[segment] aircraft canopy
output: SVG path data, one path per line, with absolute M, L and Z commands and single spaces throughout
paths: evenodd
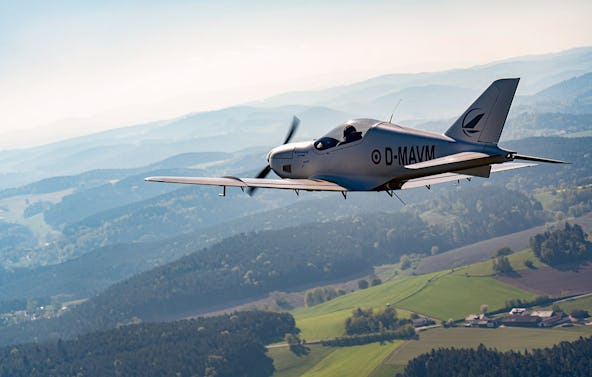
M 326 150 L 334 147 L 338 145 L 341 145 L 357 141 L 362 139 L 367 131 L 373 126 L 381 122 L 373 119 L 354 119 L 356 120 L 351 120 L 336 127 L 319 139 L 314 141 L 314 145 L 317 150 Z

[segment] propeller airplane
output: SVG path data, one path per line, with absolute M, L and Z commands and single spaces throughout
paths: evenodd
M 429 189 L 433 184 L 475 177 L 488 178 L 491 173 L 538 165 L 534 162 L 565 163 L 557 160 L 522 155 L 498 147 L 498 142 L 508 114 L 519 81 L 518 77 L 498 80 L 492 83 L 452 125 L 443 135 L 402 126 L 389 122 L 370 119 L 356 119 L 345 122 L 318 139 L 306 142 L 290 142 L 300 122 L 295 116 L 283 144 L 272 149 L 267 155 L 267 164 L 255 178 L 221 177 L 146 177 L 145 181 L 222 186 L 223 191 L 220 195 L 225 196 L 227 187 L 239 187 L 252 195 L 257 188 L 265 188 L 313 191 L 328 191 L 341 192 L 345 198 L 346 193 L 352 191 L 386 191 L 391 197 L 395 190 L 407 189 L 424 186 Z M 272 169 L 281 179 L 270 179 L 266 178 Z M 529 162 L 512 162 L 516 160 Z

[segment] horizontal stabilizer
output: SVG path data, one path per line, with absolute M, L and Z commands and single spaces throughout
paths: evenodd
M 406 182 L 402 185 L 401 189 L 408 189 L 431 185 L 440 183 L 457 181 L 463 179 L 470 179 L 475 175 L 473 174 L 445 173 L 442 174 L 412 179 Z M 491 166 L 491 173 L 494 173 L 521 168 L 536 166 L 538 164 L 524 163 L 505 163 Z
M 514 154 L 513 157 L 514 159 L 530 161 L 541 162 L 549 163 L 564 164 L 569 164 L 569 162 L 562 161 L 560 160 L 548 159 L 539 157 L 529 156 Z

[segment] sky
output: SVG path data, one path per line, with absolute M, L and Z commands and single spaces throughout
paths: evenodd
M 347 84 L 384 74 L 435 71 L 467 67 L 518 56 L 555 52 L 577 47 L 592 45 L 592 27 L 588 21 L 592 11 L 592 1 L 587 0 L 409 1 L 279 1 L 189 1 L 185 0 L 147 1 L 64 1 L 0 0 L 0 150 L 20 148 L 106 129 L 177 117 L 188 113 L 216 109 L 266 98 L 282 92 L 319 89 Z

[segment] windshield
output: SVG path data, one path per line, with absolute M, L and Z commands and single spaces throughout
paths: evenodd
M 369 119 L 357 119 L 355 120 L 351 120 L 338 126 L 322 137 L 314 142 L 315 148 L 318 150 L 324 150 L 332 148 L 338 145 L 341 145 L 361 140 L 369 128 L 376 124 L 380 121 Z

